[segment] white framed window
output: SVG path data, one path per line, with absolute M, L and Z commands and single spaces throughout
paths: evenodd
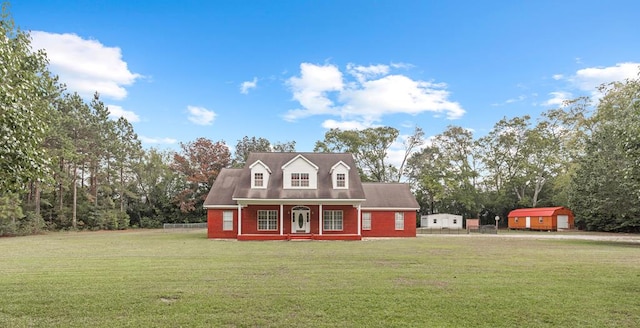
M 307 173 L 292 173 L 291 176 L 291 186 L 294 187 L 309 187 L 309 174 Z
M 278 216 L 278 210 L 258 210 L 257 214 L 258 218 L 258 231 L 272 231 L 277 230 Z
M 339 231 L 343 230 L 343 210 L 325 210 L 323 219 L 324 225 L 324 230 L 329 231 Z
M 395 215 L 395 230 L 404 230 L 404 213 L 402 212 L 396 212 Z
M 338 173 L 336 176 L 336 185 L 337 187 L 342 188 L 346 187 L 346 174 L 342 173 Z
M 437 224 L 437 219 L 433 219 L 433 224 Z
M 264 183 L 264 177 L 263 173 L 254 173 L 254 187 L 263 187 Z
M 518 217 L 515 217 L 514 220 L 515 223 L 519 222 L 518 221 Z
M 544 221 L 543 217 L 539 217 L 539 223 L 543 223 Z
M 453 224 L 457 224 L 457 219 L 453 219 Z
M 223 223 L 222 230 L 225 231 L 232 231 L 233 229 L 233 211 L 223 211 Z
M 365 230 L 371 230 L 371 213 L 369 212 L 363 212 L 362 215 L 362 229 Z

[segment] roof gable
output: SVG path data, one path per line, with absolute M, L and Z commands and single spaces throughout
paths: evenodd
M 284 164 L 281 168 L 284 170 L 288 167 L 301 160 L 303 160 L 307 164 L 316 170 L 316 171 L 319 170 L 319 167 L 315 164 L 303 156 L 304 155 L 299 154 L 288 162 Z
M 253 169 L 255 166 L 260 165 L 264 167 L 270 175 L 272 173 L 271 169 L 265 164 L 262 161 L 258 160 L 254 162 L 248 167 L 251 169 Z
M 342 166 L 348 170 L 349 172 L 350 168 L 350 167 L 342 161 L 340 161 L 331 167 L 330 172 L 331 173 L 333 173 L 334 170 L 341 166 Z

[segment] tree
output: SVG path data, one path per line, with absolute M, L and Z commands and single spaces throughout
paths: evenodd
M 192 142 L 181 143 L 182 152 L 174 154 L 173 162 L 171 166 L 173 170 L 181 175 L 185 180 L 184 186 L 176 198 L 177 203 L 182 212 L 187 213 L 195 211 L 196 215 L 205 213 L 201 208 L 202 203 L 222 168 L 228 167 L 231 162 L 231 156 L 228 148 L 222 140 L 214 143 L 210 140 L 205 138 L 199 138 Z
M 396 180 L 398 173 L 398 169 L 387 163 L 387 156 L 389 148 L 399 135 L 399 131 L 391 127 L 377 127 L 360 130 L 349 130 L 331 129 L 325 133 L 325 139 L 322 141 L 317 141 L 314 150 L 316 152 L 341 152 L 350 153 L 353 155 L 363 181 L 389 182 Z
M 635 79 L 603 85 L 600 90 L 604 95 L 600 100 L 593 118 L 593 131 L 587 141 L 584 155 L 578 159 L 578 164 L 571 186 L 569 201 L 575 212 L 577 224 L 591 230 L 634 232 L 640 231 L 640 154 L 640 81 Z
M 47 59 L 43 50 L 32 52 L 30 44 L 29 34 L 15 28 L 13 21 L 8 12 L 7 3 L 3 3 L 0 18 L 0 89 L 0 144 L 0 190 L 17 192 L 28 180 L 35 181 L 47 178 L 48 156 L 41 146 L 47 133 L 52 101 L 59 96 L 61 89 L 57 82 L 47 69 Z
M 248 157 L 251 152 L 294 152 L 296 141 L 284 142 L 285 143 L 277 142 L 272 144 L 270 141 L 262 137 L 258 138 L 245 136 L 236 143 L 233 162 L 233 167 L 243 167 L 245 164 Z

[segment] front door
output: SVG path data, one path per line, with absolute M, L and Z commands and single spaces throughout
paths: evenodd
M 291 226 L 291 233 L 310 233 L 310 211 L 308 207 L 297 206 L 292 209 Z

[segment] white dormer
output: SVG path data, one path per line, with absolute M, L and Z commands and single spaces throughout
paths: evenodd
M 349 189 L 349 175 L 350 167 L 343 162 L 340 161 L 330 168 L 330 172 L 332 180 L 332 184 L 334 189 Z
M 317 189 L 317 173 L 320 168 L 300 154 L 282 166 L 283 176 L 283 189 Z
M 256 189 L 266 189 L 268 184 L 269 179 L 271 172 L 270 168 L 260 160 L 255 161 L 257 162 L 252 163 L 249 167 L 251 171 L 251 188 Z

